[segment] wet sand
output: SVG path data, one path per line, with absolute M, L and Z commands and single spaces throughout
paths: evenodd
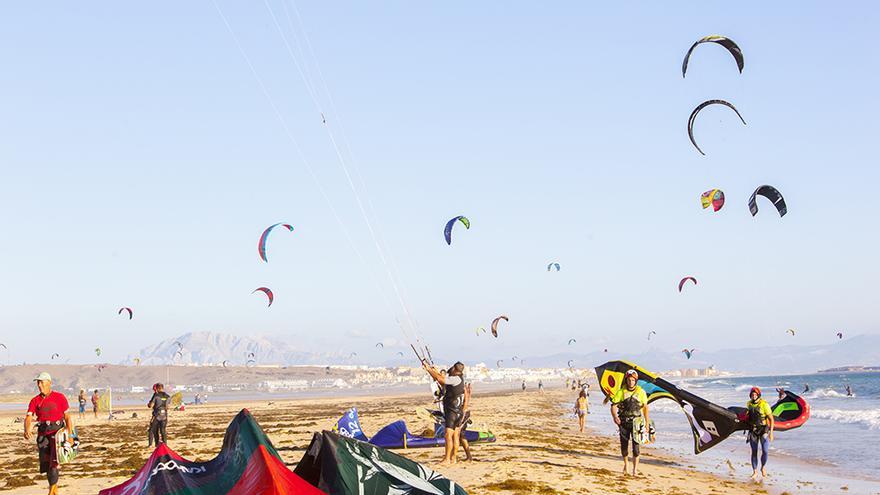
M 642 450 L 641 478 L 623 477 L 618 443 L 612 438 L 577 432 L 577 424 L 559 404 L 573 401 L 571 392 L 552 390 L 542 394 L 533 391 L 474 394 L 473 415 L 476 429 L 493 431 L 498 442 L 473 446 L 474 461 L 438 467 L 443 452 L 440 448 L 400 450 L 396 452 L 433 468 L 459 483 L 471 494 L 665 494 L 746 494 L 767 493 L 764 487 L 746 482 L 749 472 L 731 473 L 736 478 L 724 478 L 690 469 L 688 459 L 680 459 L 648 446 Z M 219 451 L 226 426 L 241 408 L 248 407 L 292 470 L 316 430 L 329 429 L 349 407 L 357 406 L 364 431 L 369 435 L 394 420 L 405 419 L 411 432 L 419 434 L 433 426 L 415 411 L 431 405 L 423 393 L 407 395 L 275 401 L 270 407 L 266 401 L 245 403 L 231 402 L 187 407 L 187 411 L 170 413 L 168 429 L 169 446 L 187 459 L 203 461 L 213 458 Z M 143 464 L 152 450 L 145 444 L 149 410 L 129 407 L 113 422 L 88 416 L 76 424 L 83 443 L 78 458 L 62 468 L 60 486 L 62 494 L 92 494 L 130 478 Z M 0 463 L 3 467 L 0 494 L 46 494 L 45 476 L 38 473 L 35 441 L 27 442 L 22 437 L 23 425 L 12 421 L 24 411 L 0 413 Z M 606 408 L 593 404 L 595 414 L 606 414 Z

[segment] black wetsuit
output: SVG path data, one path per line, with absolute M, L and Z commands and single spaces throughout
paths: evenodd
M 150 426 L 150 437 L 157 447 L 160 443 L 166 443 L 167 408 L 170 397 L 166 392 L 155 392 L 150 400 L 149 404 L 153 408 Z
M 618 404 L 618 416 L 621 421 L 619 431 L 621 450 L 621 454 L 624 458 L 628 456 L 629 444 L 632 443 L 632 452 L 634 457 L 640 456 L 640 446 L 635 440 L 633 432 L 633 422 L 635 418 L 642 416 L 642 406 L 636 394 L 634 393 Z
M 459 426 L 460 421 L 462 418 L 462 410 L 464 398 L 465 385 L 463 375 L 456 377 L 447 377 L 447 381 L 450 378 L 460 378 L 460 383 L 453 385 L 445 384 L 445 392 L 443 397 L 444 413 L 444 426 L 448 429 L 453 429 Z

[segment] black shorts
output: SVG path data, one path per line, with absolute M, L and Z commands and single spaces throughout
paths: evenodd
M 462 418 L 462 413 L 460 410 L 452 409 L 446 409 L 444 416 L 444 424 L 445 428 L 450 429 L 454 429 L 458 427 L 460 422 Z
M 622 420 L 619 430 L 621 453 L 622 457 L 627 457 L 629 452 L 629 444 L 632 443 L 632 452 L 634 457 L 638 457 L 640 454 L 640 445 L 635 440 L 632 429 L 633 425 L 632 421 L 627 422 Z
M 459 428 L 466 428 L 468 423 L 470 422 L 470 411 L 467 411 L 460 415 L 459 414 L 459 419 L 457 425 L 454 427 Z

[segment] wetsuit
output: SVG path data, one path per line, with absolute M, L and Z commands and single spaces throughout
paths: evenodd
M 464 398 L 465 385 L 463 377 L 459 376 L 447 376 L 445 379 L 445 389 L 443 398 L 444 422 L 444 426 L 449 429 L 453 429 L 458 426 L 462 418 L 462 409 Z
M 761 447 L 761 456 L 760 461 L 762 469 L 766 464 L 768 459 L 769 447 L 769 440 L 766 434 L 769 432 L 768 417 L 772 416 L 772 410 L 769 404 L 763 399 L 759 397 L 757 402 L 748 401 L 746 405 L 748 417 L 749 432 L 748 436 L 748 440 L 751 450 L 751 463 L 754 471 L 758 469 L 758 447 L 759 443 Z
M 147 405 L 153 408 L 150 426 L 150 437 L 157 447 L 160 443 L 166 443 L 167 408 L 170 397 L 166 392 L 155 392 Z
M 621 455 L 627 458 L 629 451 L 629 444 L 632 443 L 632 450 L 634 458 L 640 456 L 640 446 L 635 440 L 633 433 L 633 422 L 635 418 L 642 416 L 642 409 L 648 402 L 646 393 L 641 387 L 637 386 L 632 392 L 625 387 L 621 387 L 611 400 L 618 408 L 618 416 L 621 422 L 619 429 L 620 442 L 621 448 Z

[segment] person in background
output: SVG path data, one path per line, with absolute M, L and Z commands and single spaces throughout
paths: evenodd
M 155 391 L 147 405 L 148 408 L 152 408 L 152 417 L 150 425 L 150 433 L 153 441 L 157 447 L 162 443 L 166 443 L 167 409 L 170 396 L 164 392 L 164 385 L 158 382 L 155 386 Z
M 521 386 L 521 388 L 523 392 L 526 391 L 526 384 L 525 380 L 523 380 Z
M 94 417 L 96 418 L 98 417 L 98 413 L 100 397 L 99 397 L 97 388 L 95 389 L 91 397 L 91 401 L 93 409 Z
M 585 392 L 581 390 L 575 404 L 575 414 L 577 415 L 579 424 L 579 432 L 583 433 L 585 424 L 585 415 L 589 413 L 589 409 L 588 400 Z
M 55 435 L 62 429 L 66 429 L 68 436 L 72 438 L 73 423 L 68 411 L 70 407 L 64 394 L 51 390 L 52 377 L 48 372 L 41 372 L 34 380 L 40 392 L 29 402 L 24 427 L 24 438 L 30 441 L 32 427 L 35 419 L 37 424 L 37 444 L 39 455 L 40 473 L 46 473 L 49 486 L 49 495 L 54 495 L 58 493 L 57 485 L 59 477 Z
M 751 462 L 753 469 L 751 480 L 758 482 L 758 447 L 760 443 L 762 453 L 760 461 L 762 479 L 767 476 L 765 467 L 768 459 L 769 445 L 773 440 L 774 422 L 773 414 L 770 406 L 761 396 L 761 390 L 757 387 L 752 387 L 749 396 L 750 400 L 746 404 L 749 430 L 747 439 L 751 449 Z
M 86 395 L 84 389 L 80 389 L 78 397 L 79 415 L 79 419 L 83 419 L 85 414 L 85 409 L 87 402 Z
M 542 380 L 539 380 L 538 383 L 538 389 L 539 393 L 543 394 L 544 392 L 544 388 Z

